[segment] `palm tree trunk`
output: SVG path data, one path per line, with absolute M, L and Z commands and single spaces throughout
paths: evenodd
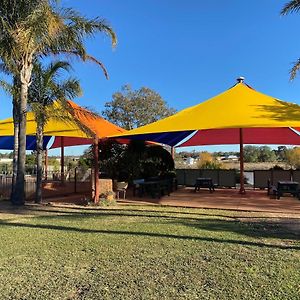
M 37 146 L 36 151 L 37 149 L 36 158 L 37 167 L 36 182 L 36 195 L 35 202 L 37 203 L 41 203 L 42 199 L 42 183 L 43 167 L 43 163 L 42 159 L 43 155 L 43 124 L 39 122 L 37 122 L 37 132 L 36 136 L 37 140 Z
M 20 110 L 19 115 L 19 130 L 18 141 L 19 143 L 17 165 L 17 174 L 16 183 L 12 200 L 13 204 L 18 205 L 23 205 L 25 202 L 25 187 L 24 183 L 25 179 L 25 172 L 26 150 L 26 115 L 27 99 L 28 85 L 21 83 L 21 93 L 19 109 Z
M 19 108 L 19 129 L 18 142 L 19 140 L 17 171 L 16 185 L 12 199 L 12 203 L 15 205 L 24 205 L 25 201 L 25 172 L 26 150 L 26 122 L 27 110 L 28 92 L 32 71 L 32 66 L 33 68 L 32 62 L 27 61 L 27 62 L 23 67 L 20 73 L 20 101 L 18 106 Z
M 18 145 L 19 127 L 19 123 L 18 110 L 17 103 L 18 105 L 18 100 L 16 95 L 14 95 L 13 104 L 13 111 L 14 131 L 14 140 L 13 159 L 13 168 L 12 181 L 11 198 L 10 196 L 11 200 L 12 201 L 15 189 L 17 173 L 17 169 L 18 151 Z

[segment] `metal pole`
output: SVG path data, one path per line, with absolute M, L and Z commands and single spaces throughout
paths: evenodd
M 48 149 L 46 149 L 45 152 L 45 180 L 48 180 Z
M 244 160 L 243 143 L 243 130 L 244 129 L 240 128 L 240 188 L 239 193 L 241 194 L 245 194 L 244 181 Z
M 61 137 L 61 184 L 64 184 L 65 180 L 64 165 L 64 137 Z
M 97 136 L 94 140 L 93 151 L 94 149 L 94 192 L 94 202 L 97 203 L 99 202 L 100 191 L 99 182 L 99 144 L 99 140 Z
M 75 183 L 74 188 L 74 192 L 77 193 L 77 167 L 75 167 L 74 182 Z

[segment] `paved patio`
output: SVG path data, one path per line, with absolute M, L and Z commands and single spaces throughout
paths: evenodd
M 138 198 L 140 197 L 133 197 L 129 190 L 125 200 L 121 199 L 117 200 L 121 204 L 153 204 L 186 207 L 204 208 L 223 209 L 246 211 L 253 211 L 296 214 L 300 214 L 300 200 L 294 197 L 286 196 L 281 197 L 280 200 L 268 197 L 266 190 L 255 190 L 251 189 L 247 190 L 245 195 L 239 194 L 237 189 L 217 189 L 212 193 L 204 189 L 194 193 L 194 188 L 181 188 L 167 196 L 161 197 L 160 199 L 148 197 Z

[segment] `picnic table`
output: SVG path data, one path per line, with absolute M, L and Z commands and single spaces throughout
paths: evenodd
M 136 195 L 136 191 L 138 192 L 138 196 L 141 197 L 148 194 L 149 195 L 153 198 L 157 197 L 158 199 L 162 196 L 167 194 L 169 196 L 172 190 L 173 178 L 172 181 L 169 179 L 155 179 L 151 180 L 146 180 L 137 182 L 134 187 L 134 196 Z
M 208 188 L 211 193 L 214 191 L 214 185 L 212 179 L 213 178 L 205 178 L 201 177 L 196 179 L 195 188 L 195 192 L 198 191 L 200 191 L 200 188 Z
M 277 184 L 277 186 L 273 188 L 273 193 L 276 197 L 278 199 L 286 193 L 293 195 L 295 197 L 297 196 L 299 199 L 299 183 L 294 181 L 278 181 Z

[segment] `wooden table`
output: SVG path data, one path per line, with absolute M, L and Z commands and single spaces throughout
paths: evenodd
M 195 188 L 195 192 L 200 190 L 200 188 L 208 188 L 211 193 L 214 191 L 214 185 L 212 179 L 213 178 L 198 178 L 196 179 Z
M 277 186 L 274 190 L 273 192 L 279 200 L 282 195 L 283 197 L 283 194 L 288 193 L 299 198 L 299 184 L 298 182 L 290 181 L 279 181 L 277 182 Z
M 137 187 L 139 197 L 142 197 L 147 194 L 151 195 L 152 198 L 156 198 L 155 197 L 159 198 L 163 195 L 167 194 L 169 197 L 171 190 L 172 192 L 172 186 L 173 178 L 171 182 L 170 179 L 162 179 L 160 180 L 152 180 L 141 182 L 138 183 L 138 189 Z M 134 192 L 135 196 L 136 192 Z

